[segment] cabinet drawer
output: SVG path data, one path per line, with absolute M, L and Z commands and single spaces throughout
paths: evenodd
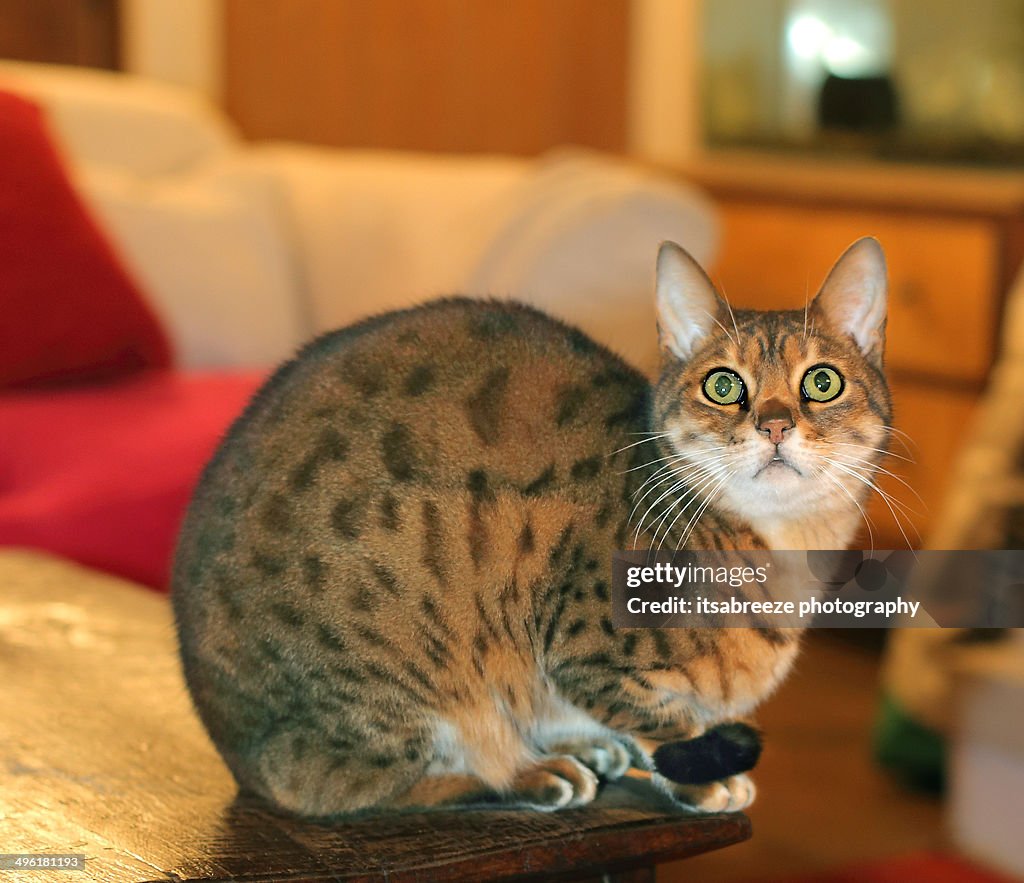
M 735 305 L 763 308 L 802 308 L 806 297 L 813 297 L 835 259 L 856 239 L 869 234 L 880 239 L 889 260 L 890 296 L 887 332 L 887 361 L 888 367 L 969 381 L 983 381 L 991 363 L 996 334 L 999 233 L 995 223 L 984 219 L 944 218 L 906 214 L 772 204 L 738 199 L 721 199 L 723 248 L 712 274 Z

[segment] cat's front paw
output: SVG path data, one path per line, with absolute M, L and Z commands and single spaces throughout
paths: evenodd
M 616 781 L 622 778 L 632 765 L 632 757 L 627 747 L 615 739 L 598 737 L 563 741 L 552 746 L 550 750 L 556 754 L 569 755 L 575 758 L 592 771 L 603 781 Z
M 590 803 L 598 792 L 598 776 L 588 767 L 572 756 L 550 756 L 543 758 L 534 765 L 520 772 L 512 784 L 513 800 L 537 809 L 550 810 L 581 806 Z
M 672 781 L 658 774 L 653 774 L 652 781 L 661 790 L 668 794 L 672 799 L 686 808 L 701 813 L 733 812 L 742 810 L 751 805 L 756 795 L 756 788 L 750 777 L 745 774 L 734 775 L 720 781 L 698 785 L 681 784 Z

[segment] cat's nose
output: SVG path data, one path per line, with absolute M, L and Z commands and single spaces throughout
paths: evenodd
M 769 399 L 758 410 L 756 424 L 758 431 L 766 434 L 770 442 L 777 445 L 782 443 L 784 439 L 784 433 L 794 427 L 793 415 L 789 408 L 782 402 L 777 399 Z

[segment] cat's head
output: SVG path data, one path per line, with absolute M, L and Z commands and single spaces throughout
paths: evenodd
M 699 265 L 675 243 L 663 243 L 658 258 L 657 293 L 662 369 L 654 400 L 654 430 L 664 434 L 675 465 L 703 497 L 713 496 L 715 505 L 758 526 L 770 521 L 853 511 L 864 497 L 889 441 L 890 399 L 883 371 L 887 285 L 884 253 L 876 239 L 862 238 L 839 258 L 815 298 L 802 311 L 732 311 Z

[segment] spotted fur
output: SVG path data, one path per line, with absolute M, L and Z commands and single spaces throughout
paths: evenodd
M 202 719 L 241 786 L 294 813 L 326 818 L 369 809 L 503 801 L 545 809 L 587 803 L 601 778 L 616 779 L 632 764 L 649 767 L 659 744 L 693 737 L 747 714 L 785 675 L 797 650 L 797 633 L 779 630 L 618 630 L 610 622 L 611 550 L 661 541 L 693 548 L 836 547 L 850 541 L 866 488 L 844 472 L 823 480 L 816 458 L 855 443 L 877 464 L 890 418 L 875 305 L 853 309 L 871 277 L 873 248 L 843 259 L 808 312 L 731 313 L 686 254 L 667 244 L 660 259 L 658 293 L 664 367 L 655 385 L 582 333 L 524 305 L 453 299 L 387 314 L 317 339 L 270 379 L 232 429 L 204 473 L 184 525 L 174 568 L 173 596 L 187 681 Z M 681 785 L 654 778 L 681 801 L 703 809 L 736 809 L 754 797 L 746 777 Z M 835 365 L 848 379 L 843 397 L 823 406 L 798 398 L 801 373 L 820 361 Z M 700 389 L 708 370 L 725 365 L 748 384 L 745 404 L 725 407 L 710 402 Z M 768 401 L 792 414 L 791 434 L 775 446 L 757 423 Z M 789 467 L 766 464 L 777 451 L 791 452 Z

